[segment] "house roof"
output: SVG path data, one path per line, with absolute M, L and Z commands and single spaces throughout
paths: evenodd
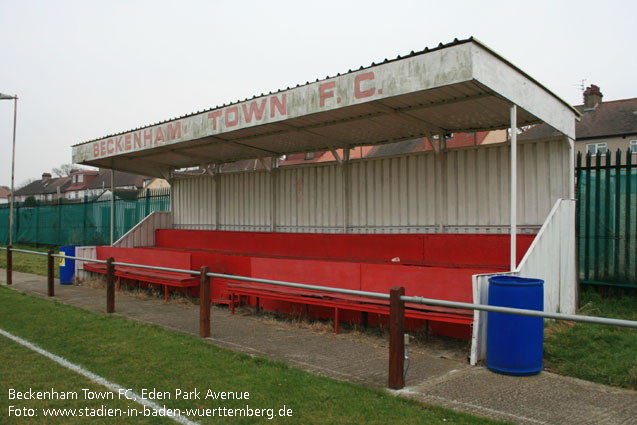
M 115 171 L 114 176 L 114 187 L 123 187 L 134 186 L 139 189 L 143 187 L 143 182 L 151 177 L 119 171 Z M 89 189 L 111 188 L 111 174 L 109 171 L 101 172 L 101 173 L 92 180 L 89 183 L 86 188 Z
M 419 138 L 401 142 L 374 147 L 365 157 L 377 157 L 398 155 L 402 154 L 429 151 L 433 149 L 425 138 Z M 476 132 L 474 133 L 454 133 L 452 138 L 448 137 L 446 141 L 448 148 L 452 148 L 479 145 L 484 141 L 489 132 Z
M 574 119 L 579 113 L 535 80 L 473 37 L 402 56 L 324 79 L 200 112 L 96 139 L 73 146 L 73 163 L 77 163 L 166 177 L 175 169 L 213 163 L 226 163 L 242 160 L 350 147 L 377 145 L 423 137 L 429 134 L 442 134 L 507 128 L 510 124 L 511 105 L 517 105 L 517 116 L 520 126 L 544 122 L 574 138 Z
M 75 171 L 71 173 L 71 178 L 78 175 L 83 175 L 84 177 L 82 182 L 71 183 L 66 189 L 66 191 L 75 191 L 84 190 L 88 187 L 89 183 L 99 175 L 97 171 Z
M 64 192 L 70 184 L 72 180 L 71 177 L 62 177 L 58 178 L 52 178 L 37 180 L 32 182 L 20 189 L 16 190 L 15 195 L 18 196 L 26 196 L 57 193 L 59 187 L 59 192 Z
M 0 198 L 9 198 L 11 192 L 10 192 L 9 188 L 4 186 L 0 186 Z
M 608 137 L 613 137 L 633 135 L 637 135 L 637 98 L 630 98 L 621 100 L 601 102 L 594 108 L 586 110 L 583 104 L 575 107 L 583 114 L 580 121 L 576 123 L 576 140 L 581 140 Z M 520 135 L 517 140 L 525 140 L 545 138 L 549 138 L 560 134 L 546 124 L 540 124 L 533 127 Z

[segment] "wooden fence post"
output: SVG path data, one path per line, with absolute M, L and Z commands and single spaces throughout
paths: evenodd
M 113 257 L 109 257 L 106 261 L 107 271 L 106 277 L 107 281 L 107 308 L 107 313 L 113 313 L 115 310 L 115 302 L 114 271 L 114 267 L 113 263 L 114 261 Z
M 7 280 L 7 285 L 12 285 L 12 250 L 11 252 L 12 246 L 8 244 L 7 249 L 7 274 L 6 272 Z
M 49 298 L 54 296 L 54 259 L 52 250 L 48 250 L 47 257 L 47 272 L 48 294 Z
M 200 276 L 200 337 L 205 338 L 210 336 L 210 326 L 211 328 L 210 319 L 210 277 L 206 275 L 209 273 L 209 266 L 202 266 L 200 270 L 201 275 Z
M 399 298 L 405 294 L 404 287 L 393 286 L 390 291 L 390 332 L 389 355 L 389 388 L 394 389 L 400 389 L 404 387 L 404 378 L 403 376 L 404 364 L 404 302 Z

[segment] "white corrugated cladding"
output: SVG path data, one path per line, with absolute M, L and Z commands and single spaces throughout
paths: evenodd
M 276 217 L 275 230 L 279 231 L 326 232 L 338 232 L 343 230 L 343 170 L 336 164 L 326 164 L 328 165 L 311 166 L 280 169 L 277 176 Z
M 219 221 L 222 225 L 219 229 L 230 230 L 248 230 L 257 231 L 270 229 L 270 216 L 271 192 L 270 177 L 267 172 L 241 172 L 243 173 L 222 174 L 216 177 L 220 182 L 220 210 Z M 216 222 L 212 221 L 205 224 L 213 224 Z
M 262 171 L 231 173 L 174 180 L 174 214 L 175 228 L 299 232 L 332 232 L 369 233 L 443 232 L 460 233 L 506 233 L 509 229 L 509 144 L 499 144 L 449 150 L 438 154 L 430 152 L 400 156 L 352 161 L 344 167 L 335 163 L 280 168 L 272 172 Z M 519 144 L 518 207 L 518 223 L 522 232 L 535 232 L 544 221 L 555 199 L 568 196 L 568 144 L 566 139 L 523 143 Z M 344 190 L 343 174 L 348 175 L 349 190 Z M 345 205 L 342 201 L 347 195 L 350 201 Z M 221 189 L 216 195 L 216 183 Z M 348 217 L 346 227 L 343 218 Z
M 174 196 L 174 223 L 188 223 L 190 229 L 206 229 L 216 222 L 216 190 L 213 178 L 205 176 L 200 178 L 180 180 L 173 191 L 172 196 Z

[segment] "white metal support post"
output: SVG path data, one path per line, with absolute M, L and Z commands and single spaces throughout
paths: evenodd
M 346 234 L 348 233 L 348 228 L 350 217 L 350 198 L 351 194 L 350 181 L 350 149 L 348 145 L 343 148 L 343 156 L 341 168 L 342 169 L 343 189 L 343 233 Z
M 516 243 L 517 221 L 517 108 L 515 104 L 511 105 L 510 116 L 511 145 L 510 156 L 511 163 L 510 184 L 510 267 L 511 271 L 515 270 L 517 266 L 516 255 Z
M 222 185 L 221 178 L 221 165 L 216 163 L 215 168 L 214 182 L 215 192 L 215 202 L 214 206 L 215 210 L 214 212 L 215 216 L 215 230 L 221 230 L 221 226 L 220 222 L 221 218 L 221 199 L 222 199 L 221 195 L 222 191 L 221 186 Z
M 275 232 L 276 228 L 277 220 L 276 221 L 277 211 L 276 205 L 277 201 L 277 196 L 278 174 L 279 174 L 278 167 L 278 157 L 273 155 L 271 163 L 270 182 L 270 196 L 271 194 L 270 203 L 270 216 L 271 222 L 270 224 L 271 232 Z
M 575 199 L 575 162 L 574 143 L 574 139 L 568 138 L 569 146 L 569 199 Z

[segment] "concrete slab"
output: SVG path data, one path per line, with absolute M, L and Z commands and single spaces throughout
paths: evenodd
M 637 424 L 637 392 L 614 388 L 544 372 L 537 376 L 520 378 L 495 374 L 482 367 L 469 367 L 463 357 L 425 347 L 411 346 L 410 350 L 411 364 L 407 379 L 407 387 L 394 393 L 425 402 L 467 412 L 481 416 L 524 424 Z M 212 327 L 212 343 L 240 352 L 284 362 L 315 374 L 384 389 L 387 385 L 388 343 L 381 338 L 347 334 L 336 335 L 263 319 L 255 315 L 232 314 L 225 308 L 213 308 L 211 313 Z M 116 316 L 156 325 L 198 336 L 199 315 L 198 306 L 184 303 L 164 303 L 162 298 L 142 298 L 116 293 Z M 106 313 L 105 290 L 85 286 L 61 285 L 56 281 L 54 300 L 98 313 Z M 46 277 L 14 272 L 12 289 L 46 298 Z M 0 284 L 6 285 L 6 274 L 4 270 L 0 272 Z

